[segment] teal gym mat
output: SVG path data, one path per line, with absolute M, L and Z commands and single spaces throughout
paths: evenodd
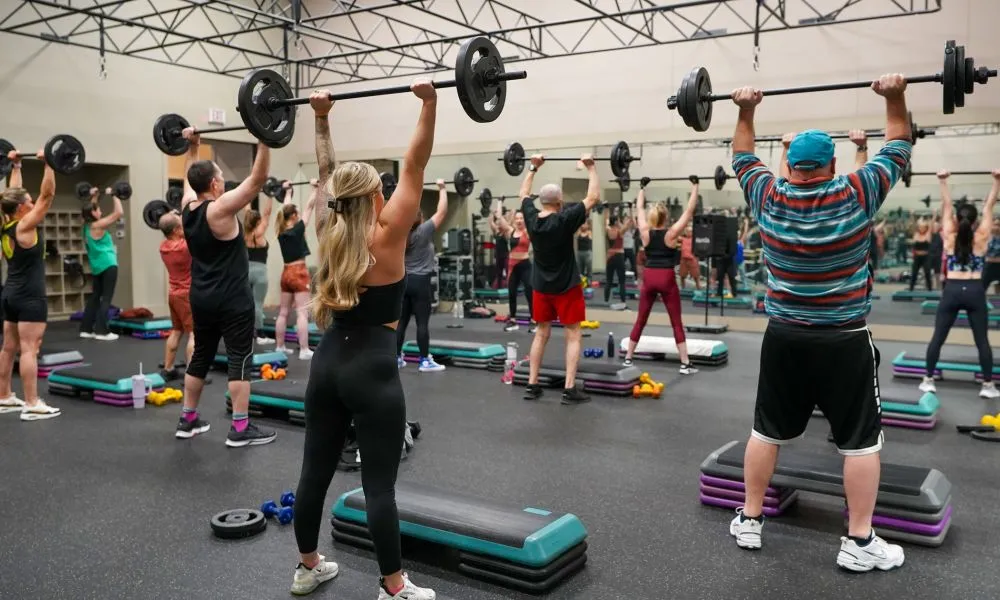
M 894 292 L 891 297 L 893 301 L 935 300 L 940 300 L 940 291 L 914 290 L 913 292 L 902 290 Z
M 288 355 L 283 352 L 272 351 L 270 352 L 254 354 L 252 357 L 252 366 L 256 367 L 260 367 L 266 364 L 278 364 L 282 366 L 286 366 L 288 361 Z M 214 359 L 214 364 L 228 364 L 228 357 L 224 354 L 217 354 Z
M 172 329 L 172 321 L 168 318 L 164 318 L 151 320 L 142 321 L 127 319 L 129 320 L 112 319 L 108 321 L 108 326 L 126 330 L 145 331 L 151 331 L 168 330 Z
M 938 308 L 940 303 L 938 300 L 926 300 L 921 303 L 921 314 L 936 314 Z M 995 322 L 1000 321 L 1000 313 L 996 314 L 990 314 L 987 320 Z M 959 317 L 964 318 L 966 314 L 964 310 L 960 310 L 959 313 Z M 990 303 L 987 303 L 987 310 L 992 312 L 993 308 Z
M 896 413 L 902 413 L 923 416 L 931 416 L 935 414 L 940 407 L 940 402 L 934 393 L 927 392 L 923 394 L 916 404 L 902 403 L 882 400 L 881 405 L 883 412 Z
M 272 333 L 272 334 L 276 332 L 276 327 L 273 320 L 266 320 L 264 324 L 261 328 L 261 332 Z M 310 336 L 314 335 L 318 335 L 321 333 L 316 323 L 310 322 L 308 328 L 308 332 Z M 296 332 L 296 323 L 289 321 L 286 326 L 286 332 Z
M 49 382 L 71 386 L 82 389 L 97 390 L 120 394 L 132 392 L 132 381 L 131 376 L 118 380 L 113 383 L 78 378 L 72 376 L 73 369 L 69 368 L 51 372 L 48 378 Z M 165 380 L 157 373 L 144 374 L 147 383 L 153 388 L 161 388 L 165 386 Z M 85 368 L 91 365 L 84 365 Z
M 488 359 L 497 356 L 505 356 L 506 350 L 504 346 L 497 344 L 484 344 L 477 348 L 459 348 L 448 345 L 441 345 L 442 343 L 431 340 L 429 346 L 429 352 L 435 356 L 483 359 Z M 413 341 L 407 341 L 403 346 L 403 353 L 419 355 L 420 352 L 417 344 Z M 468 342 L 463 345 L 471 345 Z M 458 344 L 464 344 L 459 341 Z
M 942 360 L 938 362 L 937 369 L 944 371 L 955 371 L 969 373 L 980 373 L 979 362 L 951 362 Z M 906 351 L 902 351 L 893 359 L 892 364 L 895 367 L 905 367 L 922 369 L 926 369 L 926 362 L 922 356 L 918 361 L 912 358 L 908 358 Z M 1000 376 L 1000 365 L 994 365 L 993 372 L 994 376 Z
M 474 289 L 474 298 L 487 298 L 508 299 L 508 289 L 504 288 L 500 289 L 494 289 L 487 288 L 483 289 Z
M 744 307 L 748 307 L 752 305 L 753 299 L 749 296 L 738 296 L 730 298 L 725 298 L 725 306 Z M 696 303 L 705 303 L 706 298 L 704 293 L 694 293 L 691 299 Z M 709 306 L 719 306 L 719 296 L 711 296 L 708 300 Z

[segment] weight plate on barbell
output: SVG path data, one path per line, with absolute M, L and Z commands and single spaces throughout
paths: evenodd
M 122 181 L 115 184 L 113 191 L 115 196 L 124 201 L 126 201 L 130 199 L 133 193 L 130 183 L 126 181 Z
M 211 528 L 217 537 L 225 539 L 236 539 L 254 536 L 264 531 L 268 523 L 262 512 L 254 509 L 237 509 L 222 512 L 212 517 L 211 522 Z
M 146 225 L 153 229 L 159 229 L 159 221 L 161 217 L 171 211 L 171 207 L 165 201 L 157 199 L 149 202 L 143 207 L 143 220 Z
M 953 114 L 955 109 L 955 74 L 957 66 L 955 59 L 955 45 L 953 40 L 946 43 L 942 73 L 942 103 L 943 114 Z
M 901 179 L 903 182 L 905 187 L 908 188 L 911 186 L 912 172 L 912 166 L 910 162 L 907 162 L 904 167 L 901 175 Z
M 466 167 L 462 167 L 454 174 L 454 186 L 457 194 L 462 197 L 466 197 L 472 194 L 474 187 L 475 179 L 471 170 Z
M 477 122 L 483 123 L 492 122 L 499 117 L 505 105 L 506 93 L 506 82 L 497 78 L 505 72 L 502 59 L 496 46 L 486 37 L 477 37 L 464 42 L 458 52 L 455 71 L 456 89 L 463 108 L 470 118 Z
M 281 182 L 276 178 L 270 175 L 265 181 L 265 182 L 261 189 L 262 193 L 271 198 L 275 198 L 279 192 L 281 187 Z
M 76 186 L 75 191 L 78 199 L 82 201 L 86 201 L 90 199 L 90 190 L 92 189 L 92 185 L 88 182 L 84 181 L 80 181 Z
M 694 107 L 690 106 L 688 102 L 689 94 L 689 89 L 694 85 L 693 81 L 698 69 L 695 68 L 685 75 L 678 89 L 677 96 L 677 112 L 682 118 L 685 124 L 689 127 L 693 127 L 694 119 L 692 113 L 697 111 Z
M 617 178 L 620 189 L 622 193 L 629 191 L 631 182 L 630 175 L 627 170 L 620 174 Z
M 610 165 L 612 172 L 615 176 L 620 176 L 628 171 L 632 160 L 628 144 L 624 141 L 619 141 L 612 149 L 610 160 Z
M 517 142 L 513 142 L 506 147 L 503 158 L 505 171 L 511 176 L 518 176 L 523 172 L 525 165 L 525 151 L 522 145 Z
M 392 173 L 384 172 L 379 175 L 382 183 L 382 192 L 383 196 L 387 201 L 392 195 L 397 185 L 397 181 L 395 177 Z
M 965 53 L 964 46 L 956 46 L 955 51 L 955 61 L 956 65 L 955 72 L 955 91 L 954 102 L 957 109 L 965 106 L 965 79 L 966 75 L 965 60 Z
M 153 134 L 155 144 L 163 153 L 172 156 L 179 156 L 185 153 L 189 147 L 189 142 L 182 135 L 183 129 L 190 127 L 190 123 L 181 115 L 173 113 L 168 113 L 160 116 L 154 123 Z
M 478 198 L 484 206 L 489 206 L 493 199 L 491 189 L 484 187 L 479 194 Z
M 971 57 L 966 57 L 965 60 L 964 92 L 971 95 L 974 91 L 974 87 L 976 76 L 975 60 Z
M 284 100 L 292 98 L 294 95 L 286 80 L 277 72 L 267 69 L 260 69 L 247 74 L 242 80 L 238 93 L 237 109 L 246 127 L 253 136 L 270 148 L 282 148 L 290 142 L 294 133 L 296 109 L 295 105 L 288 105 L 269 107 L 270 100 Z
M 68 134 L 59 134 L 49 139 L 44 148 L 44 154 L 46 162 L 55 172 L 62 174 L 70 174 L 80 170 L 86 162 L 85 149 L 81 142 L 73 136 Z
M 908 122 L 910 130 L 910 138 L 912 144 L 916 145 L 918 136 L 918 129 L 916 124 L 914 120 L 912 111 L 908 111 Z
M 726 172 L 723 166 L 718 165 L 714 172 L 714 184 L 717 190 L 721 191 L 724 187 L 728 180 L 729 176 Z
M 169 186 L 165 195 L 165 199 L 169 207 L 174 210 L 181 210 L 181 207 L 183 199 L 183 188 L 180 186 Z
M 684 99 L 678 107 L 683 106 L 685 123 L 697 131 L 702 132 L 707 131 L 711 123 L 713 108 L 713 102 L 705 97 L 712 95 L 712 87 L 710 77 L 706 67 L 697 67 L 691 71 L 683 83 L 679 95 L 683 95 Z
M 277 190 L 274 198 L 279 204 L 283 204 L 286 200 L 290 188 L 286 188 L 283 184 L 289 180 L 281 180 L 278 184 Z
M 16 149 L 10 142 L 5 139 L 0 138 L 0 176 L 6 177 L 13 170 L 13 161 L 9 160 L 8 153 Z

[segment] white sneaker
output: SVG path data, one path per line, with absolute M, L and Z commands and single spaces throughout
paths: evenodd
M 294 353 L 294 351 L 284 346 L 277 346 L 274 351 L 277 352 L 283 352 L 290 355 Z
M 979 393 L 979 397 L 986 399 L 993 399 L 1000 398 L 1000 391 L 998 391 L 994 383 L 995 382 L 984 382 Z
M 737 544 L 740 548 L 749 549 L 761 549 L 761 543 L 762 520 L 754 519 L 743 519 L 743 507 L 736 510 L 737 515 L 730 524 L 730 532 L 736 539 Z
M 257 337 L 256 340 L 257 345 L 268 345 L 273 344 L 277 341 L 275 339 L 264 337 Z
M 693 366 L 694 365 L 688 364 L 681 364 L 679 370 L 680 374 L 685 375 L 689 375 L 698 373 L 698 369 Z
M 301 349 L 298 356 L 300 360 L 309 360 L 313 357 L 314 353 L 311 349 Z
M 306 595 L 316 590 L 320 584 L 336 577 L 339 573 L 339 567 L 337 563 L 330 561 L 326 561 L 324 556 L 320 555 L 320 559 L 317 565 L 313 569 L 309 569 L 300 563 L 295 570 L 293 581 L 291 588 L 291 593 L 297 595 Z
M 403 574 L 404 587 L 395 595 L 391 595 L 380 585 L 378 600 L 436 600 L 436 593 L 432 590 L 428 588 L 421 588 L 414 585 L 409 579 L 408 574 Z
M 20 412 L 26 404 L 21 400 L 12 392 L 9 397 L 0 400 L 0 414 L 15 412 Z
M 926 393 L 936 393 L 936 386 L 935 381 L 933 377 L 924 377 L 920 385 L 919 386 L 919 390 Z
M 856 572 L 867 572 L 875 568 L 886 571 L 899 567 L 904 563 L 904 552 L 901 546 L 888 543 L 876 535 L 873 530 L 871 542 L 864 546 L 860 546 L 852 539 L 848 537 L 841 537 L 841 547 L 837 557 L 837 566 Z
M 60 409 L 49 406 L 42 400 L 38 399 L 34 405 L 29 405 L 25 404 L 21 411 L 20 419 L 23 421 L 32 421 L 48 419 L 60 416 Z
M 84 332 L 80 332 L 78 337 L 85 339 L 91 339 L 95 337 L 96 336 L 92 333 Z
M 118 335 L 114 333 L 109 332 L 102 335 L 93 335 L 93 339 L 101 341 L 114 341 L 120 338 Z
M 446 367 L 435 362 L 432 356 L 421 358 L 418 368 L 418 372 L 438 372 L 446 370 Z

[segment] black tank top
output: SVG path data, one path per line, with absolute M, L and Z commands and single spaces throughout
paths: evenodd
M 359 303 L 353 308 L 347 311 L 334 312 L 333 318 L 335 323 L 342 326 L 361 325 L 368 326 L 381 325 L 399 320 L 402 309 L 402 301 L 406 286 L 406 276 L 394 283 L 378 286 L 369 286 L 364 292 L 359 295 Z
M 211 231 L 207 218 L 207 211 L 210 201 L 205 201 L 195 208 L 185 207 L 182 216 L 184 231 L 192 258 L 190 299 L 192 304 L 207 310 L 218 310 L 225 306 L 227 313 L 253 309 L 254 304 L 249 281 L 249 261 L 242 224 L 237 222 L 239 230 L 236 237 L 227 241 L 218 240 Z
M 668 248 L 665 242 L 666 229 L 651 229 L 649 232 L 649 243 L 645 246 L 646 262 L 646 268 L 674 268 L 678 263 L 680 252 L 679 248 Z
M 265 245 L 260 247 L 247 247 L 248 258 L 250 262 L 267 263 L 268 249 L 269 246 L 266 242 Z
M 929 250 L 930 245 L 930 241 L 914 241 L 913 244 L 913 251 L 921 251 L 925 252 Z
M 21 247 L 17 241 L 16 234 L 17 220 L 13 220 L 4 225 L 0 239 L 4 256 L 8 263 L 8 275 L 3 288 L 3 293 L 6 297 L 29 298 L 45 298 L 44 244 L 41 233 L 35 230 L 36 242 L 31 248 Z
M 494 235 L 494 242 L 495 254 L 498 256 L 505 257 L 509 255 L 509 246 L 508 241 L 506 237 L 502 235 Z
M 586 237 L 582 236 L 578 236 L 577 241 L 578 246 L 577 247 L 578 251 L 592 251 L 592 238 L 588 236 Z

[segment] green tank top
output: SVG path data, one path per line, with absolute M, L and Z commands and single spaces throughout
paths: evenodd
M 96 275 L 101 273 L 111 267 L 117 266 L 117 252 L 110 232 L 106 231 L 100 239 L 96 240 L 90 235 L 88 223 L 83 226 L 83 234 L 92 273 Z

